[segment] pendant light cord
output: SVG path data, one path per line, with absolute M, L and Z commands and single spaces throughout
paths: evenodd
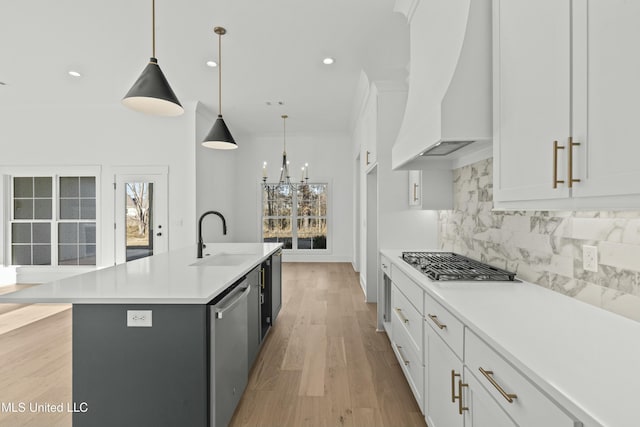
M 219 115 L 222 115 L 221 102 L 221 50 L 221 38 L 222 34 L 218 34 L 219 38 L 219 44 L 218 42 L 219 47 L 218 56 L 218 63 L 219 79 L 218 77 L 219 83 Z
M 285 115 L 282 116 L 283 120 L 283 136 L 284 150 L 285 155 L 286 153 L 286 120 L 287 116 Z
M 156 58 L 156 50 L 155 31 L 155 0 L 152 0 L 152 57 Z

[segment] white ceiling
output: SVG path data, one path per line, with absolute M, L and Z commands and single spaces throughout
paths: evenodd
M 200 100 L 217 113 L 217 69 L 205 66 L 206 60 L 217 60 L 217 36 L 213 32 L 213 26 L 224 26 L 228 32 L 222 39 L 222 101 L 225 120 L 233 132 L 252 133 L 280 132 L 281 114 L 288 114 L 287 129 L 293 132 L 350 131 L 355 92 L 362 69 L 373 79 L 404 79 L 408 58 L 408 26 L 403 15 L 392 12 L 394 0 L 156 0 L 156 55 L 160 65 L 181 102 Z M 151 0 L 4 0 L 0 20 L 0 83 L 0 107 L 36 104 L 99 104 L 119 102 L 141 72 L 151 55 Z M 322 65 L 322 59 L 327 56 L 335 57 L 336 63 L 331 66 Z M 80 78 L 71 78 L 66 72 L 74 68 L 84 75 Z M 276 105 L 268 107 L 265 101 L 273 101 Z

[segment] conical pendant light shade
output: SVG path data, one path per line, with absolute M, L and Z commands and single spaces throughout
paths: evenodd
M 164 75 L 157 62 L 157 59 L 152 57 L 140 76 L 126 95 L 122 101 L 124 105 L 134 110 L 146 113 L 164 116 L 177 116 L 183 114 L 184 110 Z
M 183 114 L 184 110 L 170 86 L 158 64 L 155 53 L 155 0 L 152 0 L 152 57 L 140 76 L 122 100 L 123 104 L 131 109 L 145 113 L 164 116 L 177 116 Z
M 221 149 L 234 149 L 238 147 L 234 139 L 220 114 L 218 116 L 213 126 L 205 139 L 202 143 L 202 145 L 208 148 Z
M 222 115 L 221 90 L 221 75 L 222 71 L 221 56 L 221 36 L 226 34 L 226 29 L 222 27 L 215 27 L 214 31 L 218 36 L 219 45 L 218 72 L 219 94 L 219 113 L 213 126 L 205 139 L 202 143 L 202 145 L 208 148 L 229 150 L 230 149 L 236 149 L 237 145 L 234 139 L 224 121 Z

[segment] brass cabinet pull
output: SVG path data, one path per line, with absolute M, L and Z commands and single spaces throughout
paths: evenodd
M 395 308 L 395 310 L 400 318 L 403 322 L 404 323 L 409 323 L 409 319 L 408 319 L 402 314 L 402 310 L 399 308 Z
M 396 346 L 403 362 L 406 365 L 404 366 L 408 366 L 410 363 L 410 361 L 405 358 L 402 351 L 402 347 L 396 344 Z
M 462 388 L 464 387 L 468 387 L 468 384 L 463 383 L 460 379 L 458 382 L 458 392 L 459 396 L 458 409 L 460 415 L 462 415 L 464 410 L 465 411 L 469 409 L 470 408 L 463 406 L 463 399 Z
M 413 201 L 417 201 L 418 200 L 417 193 L 418 184 L 416 183 L 414 183 L 413 186 Z
M 573 183 L 579 182 L 582 180 L 573 178 L 573 148 L 582 145 L 577 142 L 573 142 L 573 138 L 569 136 L 568 143 L 568 187 L 571 188 L 573 187 Z
M 261 268 L 261 286 L 263 290 L 265 287 L 265 269 L 263 268 Z
M 428 314 L 428 316 L 436 325 L 439 329 L 444 329 L 447 327 L 446 324 L 442 324 L 438 319 L 436 315 Z
M 369 158 L 370 152 L 368 151 L 366 151 L 366 165 L 369 165 L 370 163 Z
M 479 370 L 485 377 L 500 393 L 509 403 L 513 403 L 513 399 L 517 399 L 517 395 L 508 393 L 498 384 L 492 376 L 494 371 L 489 371 L 485 370 L 480 366 Z
M 559 149 L 563 149 L 566 147 L 558 145 L 558 141 L 556 140 L 553 144 L 553 189 L 557 188 L 557 185 L 566 181 L 562 180 L 558 180 L 558 151 Z
M 455 379 L 456 377 L 460 377 L 460 374 L 455 373 L 455 370 L 451 370 L 451 395 L 452 403 L 455 403 L 455 401 L 457 398 L 461 398 L 461 396 L 456 396 L 455 393 Z

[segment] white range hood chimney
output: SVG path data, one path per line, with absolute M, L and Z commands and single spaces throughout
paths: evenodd
M 410 62 L 408 99 L 402 124 L 392 151 L 392 168 L 410 168 L 420 163 L 421 156 L 449 160 L 481 150 L 489 154 L 492 135 L 492 53 L 491 0 L 397 0 L 395 10 L 405 14 L 410 22 Z

